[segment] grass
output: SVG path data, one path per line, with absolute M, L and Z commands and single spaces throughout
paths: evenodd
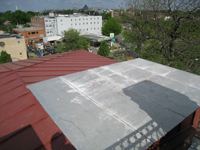
M 29 56 L 29 60 L 31 58 L 34 58 L 34 56 Z

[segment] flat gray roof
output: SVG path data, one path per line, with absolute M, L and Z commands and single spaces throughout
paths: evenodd
M 83 34 L 79 36 L 83 36 L 89 39 L 94 40 L 100 42 L 101 41 L 113 39 L 107 36 L 102 35 L 88 34 Z
M 43 28 L 35 27 L 28 27 L 26 28 L 14 28 L 13 30 L 20 32 L 33 31 L 39 30 L 43 30 Z
M 66 136 L 76 148 L 85 150 L 104 149 L 130 149 L 134 147 L 134 150 L 143 150 L 147 148 L 156 141 L 158 140 L 197 109 L 200 105 L 200 76 L 141 59 L 137 59 L 113 64 L 68 75 L 55 78 L 27 86 L 32 92 L 47 112 Z

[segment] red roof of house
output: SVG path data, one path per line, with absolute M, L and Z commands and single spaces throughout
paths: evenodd
M 70 149 L 68 150 L 75 149 L 74 147 L 67 138 L 58 127 L 47 113 L 29 89 L 26 88 L 26 85 L 38 82 L 56 77 L 81 71 L 114 63 L 116 63 L 116 61 L 97 55 L 88 52 L 83 50 L 78 50 L 76 51 L 68 52 L 37 58 L 2 64 L 0 66 L 0 149 L 21 149 L 19 150 L 28 149 Z

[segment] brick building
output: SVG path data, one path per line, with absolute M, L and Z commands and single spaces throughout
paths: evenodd
M 15 34 L 22 34 L 24 37 L 27 44 L 28 46 L 30 42 L 41 41 L 42 41 L 44 36 L 44 32 L 42 28 L 34 27 L 29 27 L 25 28 L 14 28 L 13 31 Z

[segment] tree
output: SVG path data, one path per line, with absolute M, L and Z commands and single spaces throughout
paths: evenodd
M 132 43 L 132 50 L 137 53 L 137 57 L 139 57 L 160 63 L 166 65 L 187 71 L 195 73 L 200 74 L 199 62 L 198 60 L 200 57 L 200 26 L 199 28 L 200 20 L 199 21 L 200 15 L 197 15 L 200 7 L 200 1 L 192 0 L 140 0 L 142 1 L 134 0 L 130 0 L 125 4 L 131 7 L 131 13 L 126 13 L 122 14 L 123 21 L 131 26 L 131 27 L 124 32 L 125 42 Z
M 107 20 L 111 19 L 111 14 L 109 13 L 104 14 L 106 13 L 104 13 L 99 14 L 101 15 L 103 20 L 106 19 Z
M 104 36 L 105 35 L 109 36 L 110 34 L 111 33 L 115 33 L 113 34 L 118 35 L 120 32 L 121 34 L 122 28 L 120 24 L 117 20 L 118 19 L 112 18 L 110 19 L 106 22 L 102 28 L 102 32 Z
M 104 42 L 101 42 L 99 49 L 97 53 L 97 54 L 102 56 L 107 57 L 109 56 L 110 52 L 108 45 L 106 41 L 102 41 Z
M 70 30 L 66 31 L 63 32 L 62 43 L 58 44 L 57 51 L 59 53 L 68 51 L 73 50 L 71 51 L 76 50 L 82 49 L 87 50 L 88 46 L 89 48 L 88 44 L 89 44 L 87 39 L 84 37 L 78 35 L 80 34 L 77 30 L 73 29 L 68 29 Z
M 9 54 L 5 51 L 1 51 L 0 56 L 0 64 L 7 63 L 8 62 L 12 62 L 12 60 Z

